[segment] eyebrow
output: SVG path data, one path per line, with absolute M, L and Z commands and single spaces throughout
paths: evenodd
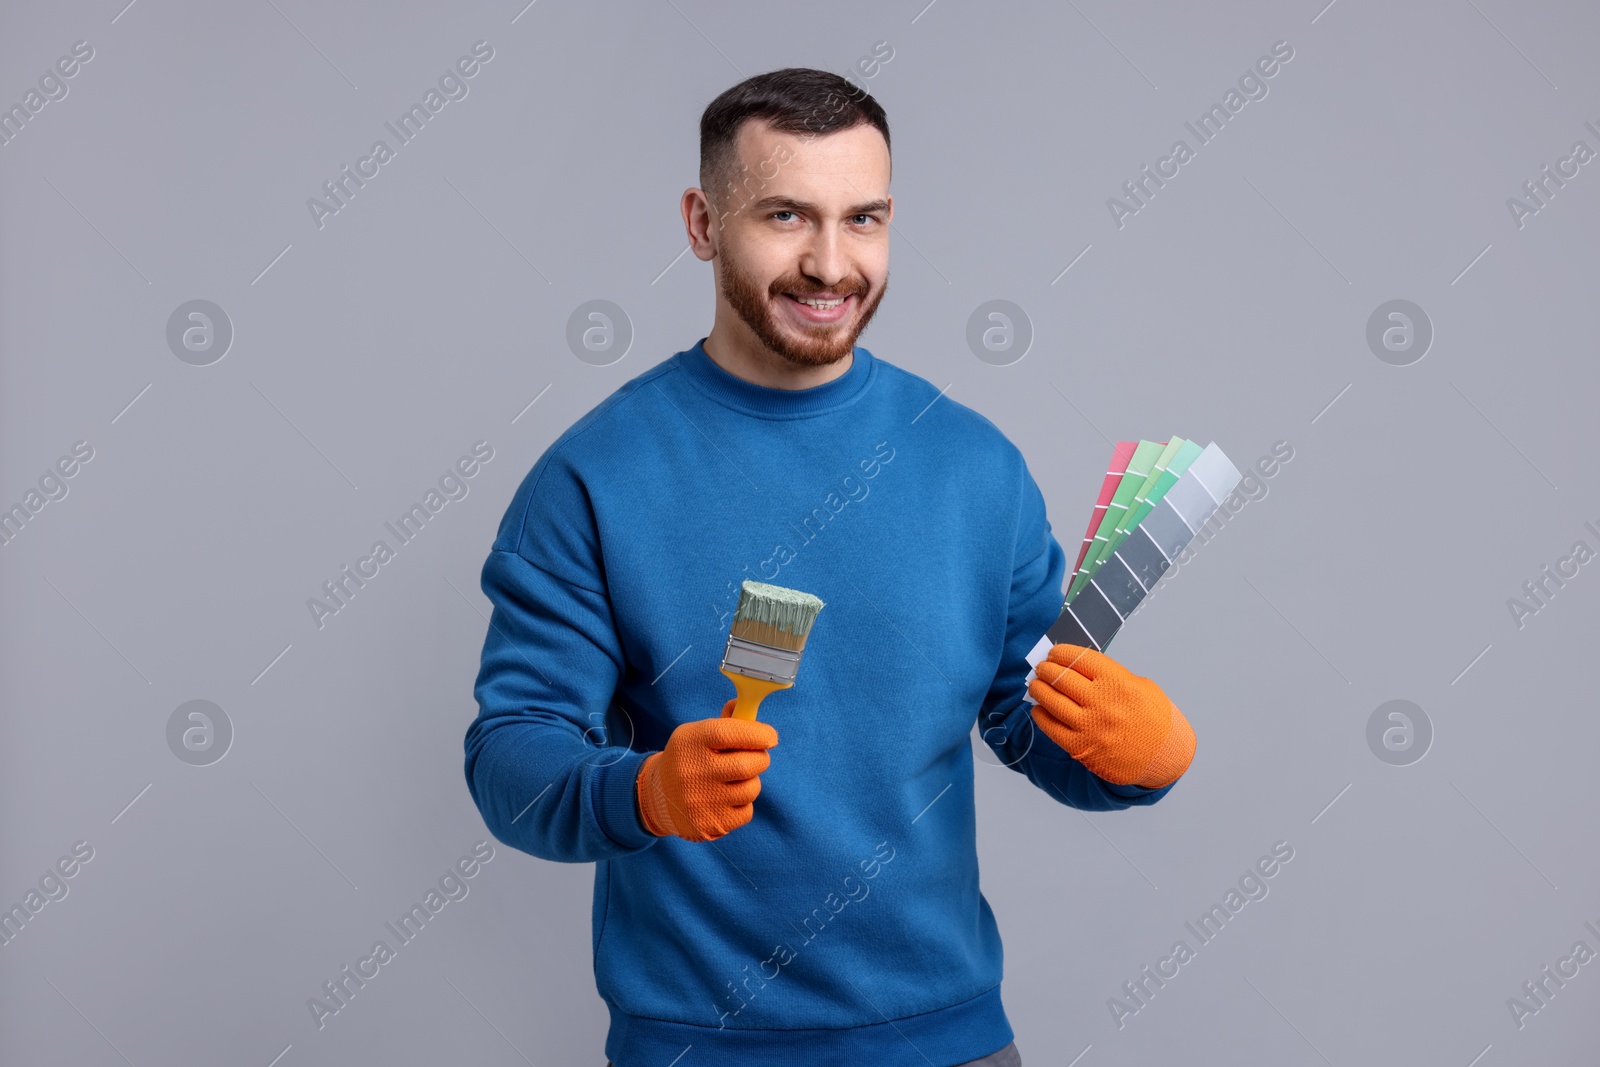
M 752 205 L 752 210 L 763 212 L 774 210 L 793 210 L 801 212 L 814 212 L 818 209 L 815 205 L 784 196 L 769 196 L 758 201 Z M 850 207 L 844 212 L 848 216 L 888 211 L 889 205 L 888 200 L 875 200 Z

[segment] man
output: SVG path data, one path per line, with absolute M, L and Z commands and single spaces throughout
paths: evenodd
M 713 100 L 701 119 L 701 187 L 685 191 L 681 207 L 693 252 L 713 265 L 718 303 L 709 335 L 628 382 L 569 428 L 534 465 L 507 510 L 481 579 L 494 608 L 475 691 L 481 711 L 465 735 L 465 779 L 489 829 L 505 844 L 553 861 L 595 862 L 593 968 L 612 1022 L 604 1050 L 617 1067 L 779 1064 L 1020 1064 L 1000 998 L 1002 951 L 996 922 L 978 887 L 971 736 L 975 722 L 1002 761 L 1069 806 L 1100 811 L 1157 802 L 1191 762 L 1195 735 L 1159 687 L 1092 650 L 1058 644 L 1027 687 L 1028 653 L 1060 612 L 1067 564 L 1020 452 L 985 418 L 855 344 L 886 292 L 891 200 L 888 123 L 878 102 L 831 73 L 793 67 L 751 78 Z M 729 682 L 717 671 L 742 579 L 795 587 L 827 602 L 806 643 L 797 684 L 766 699 L 758 722 L 730 718 Z

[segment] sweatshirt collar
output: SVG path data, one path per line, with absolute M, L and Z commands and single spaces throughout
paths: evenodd
M 752 383 L 733 375 L 716 364 L 705 351 L 703 337 L 691 348 L 678 354 L 679 365 L 693 385 L 712 399 L 726 406 L 755 417 L 773 419 L 794 419 L 816 416 L 845 406 L 860 398 L 876 374 L 876 361 L 868 350 L 860 346 L 853 347 L 852 366 L 841 376 L 824 384 L 801 390 L 778 389 Z

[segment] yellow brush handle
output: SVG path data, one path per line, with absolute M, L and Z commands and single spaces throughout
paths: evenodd
M 725 670 L 720 671 L 734 683 L 737 693 L 736 703 L 731 715 L 736 718 L 755 720 L 760 703 L 766 696 L 775 691 L 792 687 L 793 683 L 777 683 Z

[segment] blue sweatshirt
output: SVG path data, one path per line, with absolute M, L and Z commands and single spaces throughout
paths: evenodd
M 1034 727 L 1023 699 L 1028 653 L 1060 612 L 1067 563 L 1021 453 L 991 422 L 918 377 L 855 347 L 851 368 L 831 383 L 791 392 L 739 380 L 708 359 L 701 340 L 629 381 L 571 426 L 534 464 L 506 511 L 480 580 L 494 607 L 474 692 L 481 711 L 465 734 L 465 781 L 491 833 L 507 845 L 548 860 L 596 863 L 591 932 L 597 988 L 611 1014 L 605 1053 L 619 1067 L 670 1063 L 692 1046 L 689 1064 L 958 1064 L 1001 1049 L 1014 1037 L 1001 1003 L 1002 945 L 991 909 L 979 890 L 971 735 L 975 724 L 999 760 L 1069 807 L 1101 811 L 1153 803 L 1167 793 L 1103 781 Z M 809 591 L 827 603 L 807 639 L 796 685 L 766 698 L 759 715 L 780 734 L 750 823 L 711 843 L 653 836 L 640 821 L 634 783 L 642 762 L 680 723 L 717 716 L 734 687 L 718 670 L 743 579 Z

